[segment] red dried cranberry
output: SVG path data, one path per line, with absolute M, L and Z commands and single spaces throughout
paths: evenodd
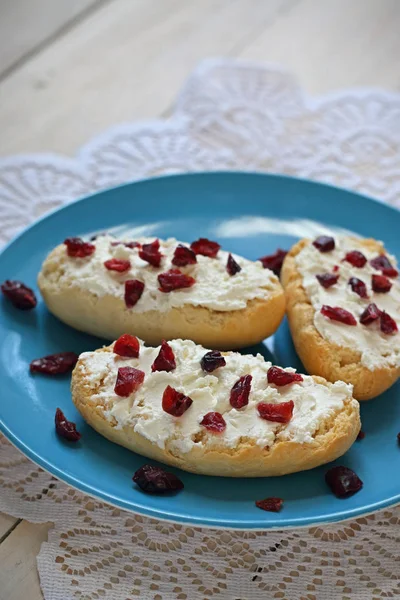
M 321 313 L 326 317 L 332 320 L 336 321 L 352 326 L 356 326 L 357 322 L 353 315 L 348 311 L 339 307 L 332 307 L 327 305 L 323 305 L 321 309 Z
M 335 247 L 335 241 L 333 237 L 327 236 L 319 236 L 314 240 L 313 245 L 322 253 L 324 253 L 332 251 Z
M 261 402 L 257 405 L 257 409 L 261 418 L 270 421 L 282 423 L 287 423 L 291 420 L 293 413 L 294 403 L 291 399 L 290 401 L 278 403 L 277 404 L 271 403 Z
M 367 288 L 364 282 L 361 280 L 355 277 L 351 277 L 348 282 L 348 283 L 351 287 L 352 291 L 359 295 L 362 298 L 368 298 Z
M 334 265 L 332 271 L 333 269 L 334 274 L 335 273 L 339 272 L 340 268 L 338 265 Z
M 67 420 L 64 415 L 60 408 L 57 408 L 55 415 L 55 425 L 56 433 L 61 437 L 69 441 L 74 442 L 78 441 L 81 437 L 81 435 L 76 429 L 76 424 L 72 422 Z
M 328 485 L 336 496 L 340 498 L 345 498 L 350 496 L 359 491 L 363 487 L 363 483 L 354 471 L 347 467 L 341 466 L 335 466 L 328 470 L 325 475 L 325 480 Z
M 188 288 L 192 286 L 196 283 L 195 279 L 189 275 L 183 273 L 178 269 L 170 269 L 168 272 L 162 273 L 158 275 L 158 281 L 160 285 L 159 290 L 165 293 L 168 293 L 178 289 Z
M 122 259 L 113 258 L 104 262 L 104 266 L 109 270 L 120 272 L 124 272 L 130 269 L 131 265 L 130 261 Z
M 120 367 L 118 370 L 117 377 L 114 389 L 115 393 L 119 396 L 123 397 L 127 397 L 137 390 L 143 382 L 145 377 L 145 373 L 141 370 L 130 367 Z
M 387 313 L 386 312 L 382 312 L 380 316 L 380 328 L 383 333 L 390 335 L 398 332 L 398 327 L 395 320 Z
M 398 271 L 394 268 L 389 260 L 386 255 L 382 254 L 376 257 L 370 261 L 371 266 L 376 269 L 382 272 L 384 276 L 391 277 L 398 277 Z
M 331 273 L 325 273 L 321 274 L 317 274 L 316 277 L 322 287 L 326 288 L 326 289 L 336 284 L 339 278 L 339 276 Z
M 364 439 L 366 434 L 365 433 L 364 431 L 360 430 L 358 434 L 356 439 L 359 441 L 360 440 Z
M 232 255 L 233 254 L 229 254 L 226 267 L 227 271 L 230 276 L 233 276 L 242 270 L 240 266 L 235 260 Z
M 216 257 L 221 246 L 216 242 L 211 241 L 206 238 L 201 238 L 196 241 L 191 243 L 191 248 L 195 253 L 196 255 L 200 254 L 212 258 Z
M 359 268 L 360 268 L 364 267 L 367 262 L 367 260 L 364 254 L 359 251 L 355 250 L 354 251 L 348 252 L 345 256 L 344 260 L 348 262 L 353 266 Z
M 179 244 L 175 250 L 174 255 L 172 260 L 172 264 L 179 267 L 183 267 L 188 265 L 197 263 L 196 254 L 189 248 L 181 244 Z
M 67 252 L 68 256 L 76 258 L 82 258 L 90 256 L 95 250 L 95 245 L 85 241 L 77 237 L 72 238 L 68 238 L 63 242 L 67 247 Z
M 287 255 L 287 251 L 278 248 L 273 254 L 264 256 L 259 259 L 262 263 L 263 267 L 272 270 L 279 278 L 284 259 Z
M 391 282 L 386 276 L 382 275 L 372 275 L 372 288 L 374 292 L 379 293 L 388 293 L 390 290 L 392 286 Z
M 115 343 L 113 349 L 114 353 L 122 357 L 137 358 L 139 357 L 140 345 L 138 338 L 129 334 L 122 334 Z
M 175 358 L 173 350 L 165 340 L 163 340 L 160 349 L 159 353 L 154 361 L 152 365 L 152 372 L 159 371 L 166 371 L 168 372 L 174 370 L 176 366 Z
M 240 409 L 248 404 L 251 387 L 252 377 L 251 375 L 246 375 L 241 377 L 234 385 L 231 390 L 230 397 L 230 403 L 232 407 L 236 409 Z
M 138 280 L 127 280 L 125 283 L 125 293 L 124 297 L 127 308 L 131 308 L 136 305 L 143 293 L 145 287 L 144 283 Z
M 375 303 L 370 303 L 367 307 L 363 312 L 360 317 L 360 323 L 364 325 L 368 325 L 379 318 L 381 316 L 381 312 L 380 310 Z
M 190 407 L 194 401 L 191 398 L 178 391 L 170 386 L 167 386 L 163 394 L 162 401 L 162 407 L 164 411 L 173 416 L 178 417 L 182 416 Z
M 284 386 L 292 383 L 304 381 L 302 375 L 297 373 L 292 372 L 288 372 L 276 366 L 273 366 L 268 369 L 267 377 L 268 383 L 274 384 L 279 387 L 280 386 Z
M 210 412 L 205 415 L 200 423 L 202 425 L 208 430 L 217 433 L 224 431 L 226 427 L 226 423 L 223 417 L 220 413 L 216 412 Z
M 1 285 L 1 289 L 4 296 L 10 300 L 13 306 L 21 310 L 29 310 L 34 308 L 37 304 L 37 300 L 33 290 L 23 284 L 22 282 L 13 280 L 7 280 Z
M 121 245 L 121 244 L 130 249 L 135 249 L 133 248 L 141 247 L 140 243 L 139 243 L 135 241 L 128 242 L 118 241 L 113 241 L 115 242 L 111 242 L 111 246 L 116 246 Z
M 30 364 L 30 371 L 39 373 L 52 375 L 63 374 L 73 370 L 79 357 L 74 352 L 62 352 L 52 355 L 48 355 L 38 359 L 33 360 Z
M 257 507 L 263 510 L 271 512 L 279 512 L 281 509 L 283 505 L 283 499 L 275 497 L 271 497 L 263 500 L 256 501 L 255 503 Z
M 210 373 L 217 369 L 226 365 L 226 360 L 219 351 L 208 351 L 202 358 L 200 362 L 203 371 Z
M 185 487 L 183 483 L 176 475 L 161 468 L 147 464 L 145 464 L 135 472 L 132 479 L 144 492 L 152 494 L 160 494 L 182 490 Z
M 143 244 L 141 249 L 139 251 L 139 257 L 143 260 L 147 262 L 151 265 L 155 267 L 159 267 L 161 262 L 162 256 L 160 249 L 160 243 L 158 238 L 151 243 L 147 244 Z

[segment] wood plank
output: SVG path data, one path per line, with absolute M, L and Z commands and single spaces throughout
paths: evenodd
M 200 3 L 181 0 L 116 0 L 111 5 L 105 6 L 2 83 L 0 87 L 0 128 L 2 132 L 1 154 L 25 151 L 57 151 L 70 153 L 96 133 L 115 123 L 142 118 L 153 118 L 168 108 L 189 72 L 202 57 L 215 55 L 234 54 L 268 23 L 282 6 L 293 4 L 293 0 L 204 0 Z
M 279 18 L 241 53 L 243 58 L 265 62 L 269 61 L 284 65 L 296 74 L 303 85 L 312 93 L 319 93 L 341 88 L 358 86 L 381 87 L 393 90 L 400 90 L 400 73 L 398 57 L 400 56 L 400 3 L 396 0 L 386 0 L 381 2 L 374 0 L 324 0 L 303 0 L 290 11 Z
M 42 600 L 43 597 L 40 588 L 36 564 L 36 557 L 43 541 L 47 540 L 47 534 L 50 524 L 32 524 L 24 521 L 17 526 L 0 546 L 0 600 L 20 600 L 24 598 L 31 600 Z
M 11 516 L 4 513 L 0 513 L 0 543 L 11 529 L 15 526 L 19 519 L 16 518 Z
M 7 70 L 60 29 L 90 6 L 97 4 L 97 0 L 68 0 L 68 2 L 56 2 L 52 0 L 1 0 L 0 36 L 0 74 Z

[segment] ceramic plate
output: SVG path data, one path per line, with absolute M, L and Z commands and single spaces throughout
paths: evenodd
M 396 474 L 400 464 L 400 451 L 396 438 L 400 425 L 400 383 L 382 396 L 361 406 L 365 439 L 356 443 L 337 463 L 352 467 L 364 482 L 364 488 L 351 498 L 340 500 L 333 496 L 324 482 L 325 467 L 278 478 L 234 479 L 199 476 L 175 470 L 185 483 L 185 491 L 174 496 L 160 497 L 145 495 L 131 482 L 132 473 L 147 460 L 107 441 L 85 424 L 71 403 L 68 377 L 52 378 L 29 375 L 29 364 L 32 359 L 58 351 L 73 350 L 78 353 L 100 347 L 106 341 L 74 331 L 49 314 L 43 302 L 39 301 L 37 309 L 29 312 L 18 311 L 3 299 L 0 312 L 1 390 L 1 430 L 23 452 L 39 465 L 70 485 L 119 507 L 153 517 L 206 526 L 255 529 L 310 525 L 347 519 L 400 502 L 400 481 Z M 57 210 L 34 224 L 6 247 L 0 256 L 0 281 L 10 278 L 20 280 L 37 290 L 36 277 L 46 253 L 67 237 L 108 230 L 118 233 L 128 230 L 137 235 L 172 236 L 188 242 L 201 236 L 217 240 L 227 249 L 253 260 L 278 248 L 288 248 L 299 238 L 329 231 L 348 230 L 384 241 L 389 251 L 400 256 L 400 213 L 392 208 L 351 192 L 320 184 L 281 176 L 243 173 L 201 173 L 163 177 L 130 184 L 98 193 Z M 287 324 L 283 322 L 276 335 L 257 347 L 243 352 L 261 352 L 276 364 L 303 369 L 293 347 Z M 68 444 L 57 438 L 54 429 L 54 412 L 59 405 L 83 434 L 79 444 Z M 286 501 L 281 513 L 268 513 L 255 508 L 254 500 L 277 495 Z

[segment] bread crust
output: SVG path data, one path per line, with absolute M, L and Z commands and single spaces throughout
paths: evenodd
M 318 375 L 332 382 L 340 380 L 350 383 L 354 386 L 353 396 L 360 401 L 371 399 L 381 394 L 397 381 L 400 375 L 400 368 L 394 367 L 378 368 L 372 371 L 361 364 L 361 355 L 358 351 L 331 343 L 322 337 L 314 325 L 314 309 L 308 296 L 302 285 L 302 277 L 297 267 L 295 258 L 308 243 L 309 239 L 302 239 L 292 248 L 285 258 L 281 274 L 281 281 L 285 291 L 288 321 L 295 348 L 307 372 L 314 375 Z M 380 253 L 385 251 L 383 245 L 372 239 L 365 239 L 360 242 L 365 248 Z
M 144 456 L 190 472 L 207 475 L 233 477 L 257 477 L 278 476 L 303 470 L 307 470 L 334 460 L 345 453 L 354 442 L 360 429 L 359 406 L 352 398 L 346 399 L 342 410 L 323 422 L 314 437 L 314 442 L 302 444 L 286 441 L 278 441 L 268 448 L 257 446 L 254 441 L 248 438 L 243 440 L 237 448 L 218 446 L 197 445 L 187 453 L 180 453 L 167 446 L 164 450 L 127 426 L 117 430 L 116 424 L 107 419 L 104 413 L 105 408 L 94 395 L 98 392 L 99 385 L 95 386 L 83 375 L 78 363 L 73 373 L 71 386 L 73 403 L 89 425 L 109 440 Z M 322 378 L 314 377 L 317 383 L 328 384 Z M 96 352 L 110 352 L 112 347 L 107 347 Z
M 267 298 L 249 300 L 245 309 L 231 311 L 216 311 L 200 306 L 187 305 L 164 312 L 155 311 L 139 312 L 126 308 L 124 300 L 110 295 L 97 296 L 75 285 L 62 285 L 60 280 L 61 268 L 59 258 L 61 252 L 65 252 L 64 247 L 60 246 L 52 251 L 45 261 L 38 277 L 38 284 L 44 300 L 49 310 L 62 321 L 74 328 L 112 341 L 124 333 L 134 334 L 150 345 L 159 345 L 163 339 L 190 339 L 206 347 L 221 349 L 231 349 L 249 346 L 258 343 L 275 332 L 285 313 L 285 294 L 278 280 L 271 290 L 266 290 Z

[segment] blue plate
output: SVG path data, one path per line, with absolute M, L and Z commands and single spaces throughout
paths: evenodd
M 193 475 L 175 470 L 185 482 L 185 490 L 176 496 L 156 497 L 146 495 L 132 484 L 131 475 L 146 459 L 107 441 L 86 425 L 70 401 L 69 377 L 53 378 L 29 375 L 29 363 L 34 358 L 62 350 L 87 351 L 101 346 L 105 341 L 74 331 L 51 316 L 41 300 L 33 312 L 18 311 L 3 299 L 1 309 L 0 339 L 1 357 L 1 430 L 27 456 L 54 475 L 81 490 L 119 507 L 154 517 L 206 526 L 260 529 L 275 527 L 301 526 L 353 517 L 400 502 L 400 479 L 394 475 L 400 464 L 400 450 L 395 439 L 400 426 L 399 383 L 378 399 L 362 405 L 362 422 L 367 436 L 336 462 L 353 468 L 364 482 L 364 488 L 351 498 L 340 500 L 331 494 L 324 481 L 325 467 L 280 478 L 236 480 Z M 36 223 L 13 241 L 0 256 L 0 282 L 7 278 L 19 279 L 36 289 L 36 276 L 47 253 L 65 237 L 122 226 L 139 229 L 141 233 L 163 237 L 173 236 L 188 241 L 204 236 L 219 240 L 225 248 L 251 259 L 274 251 L 277 247 L 288 248 L 301 236 L 313 236 L 326 229 L 349 230 L 383 240 L 391 252 L 400 256 L 400 213 L 389 207 L 351 192 L 320 184 L 281 176 L 241 173 L 205 173 L 163 177 L 130 184 L 93 195 L 54 212 Z M 294 351 L 286 321 L 275 336 L 259 347 L 246 351 L 261 351 L 276 364 L 303 369 Z M 54 429 L 54 412 L 59 405 L 83 434 L 79 444 L 68 444 L 57 438 Z M 254 501 L 270 496 L 283 497 L 285 508 L 278 514 L 263 512 L 255 507 Z

